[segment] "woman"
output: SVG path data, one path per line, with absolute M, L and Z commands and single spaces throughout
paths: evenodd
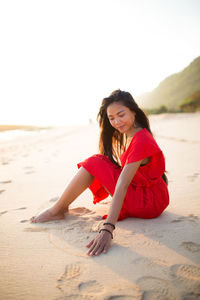
M 167 185 L 167 178 L 165 174 L 165 160 L 162 152 L 153 137 L 150 128 L 148 119 L 145 114 L 138 106 L 132 97 L 130 93 L 119 90 L 115 90 L 109 97 L 103 99 L 98 116 L 99 125 L 101 130 L 99 144 L 100 154 L 93 155 L 84 161 L 78 164 L 79 171 L 68 185 L 62 196 L 55 205 L 38 216 L 31 219 L 32 222 L 45 222 L 53 220 L 63 219 L 65 214 L 68 210 L 69 205 L 87 188 L 89 187 L 93 194 L 95 203 L 104 199 L 110 194 L 112 199 L 108 214 L 103 217 L 106 221 L 97 235 L 87 246 L 89 248 L 88 255 L 98 255 L 103 252 L 106 253 L 110 245 L 117 220 L 122 220 L 128 217 L 145 218 L 154 218 L 159 216 L 169 204 L 169 197 Z

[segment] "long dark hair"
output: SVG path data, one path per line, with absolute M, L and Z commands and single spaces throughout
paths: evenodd
M 124 147 L 124 135 L 117 130 L 111 125 L 107 115 L 107 109 L 109 105 L 115 102 L 119 102 L 130 109 L 131 111 L 135 112 L 135 118 L 136 124 L 140 125 L 142 128 L 146 128 L 152 135 L 148 118 L 145 113 L 141 110 L 129 92 L 122 91 L 119 89 L 112 92 L 109 97 L 103 98 L 101 106 L 97 118 L 100 127 L 99 150 L 101 154 L 107 156 L 115 165 L 120 166 L 119 162 L 119 158 L 121 154 Z M 167 177 L 166 177 L 165 172 L 162 176 L 163 180 L 168 183 Z

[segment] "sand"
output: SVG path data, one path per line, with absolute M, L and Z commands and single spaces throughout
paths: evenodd
M 97 152 L 98 134 L 98 127 L 94 124 L 82 127 L 54 128 L 36 132 L 32 135 L 23 136 L 5 140 L 0 138 L 0 276 L 0 299 L 43 299 L 126 300 L 130 299 L 145 300 L 167 300 L 171 299 L 180 300 L 200 299 L 200 206 L 199 202 L 200 192 L 200 137 L 199 133 L 200 123 L 200 113 L 193 114 L 165 114 L 151 117 L 150 119 L 155 138 L 164 152 L 167 166 L 171 202 L 168 208 L 159 218 L 151 220 L 136 219 L 130 218 L 117 223 L 113 243 L 107 254 L 103 254 L 97 257 L 87 257 L 85 245 L 93 238 L 101 225 L 101 216 L 107 212 L 110 198 L 97 205 L 92 205 L 92 193 L 88 190 L 82 194 L 71 206 L 70 214 L 62 221 L 54 221 L 42 224 L 31 224 L 28 220 L 34 215 L 51 206 L 62 193 L 67 183 L 77 170 L 76 163 Z

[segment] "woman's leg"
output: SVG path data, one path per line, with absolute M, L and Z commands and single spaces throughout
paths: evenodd
M 94 179 L 94 177 L 87 171 L 82 167 L 69 183 L 64 192 L 58 201 L 53 207 L 40 214 L 39 216 L 31 218 L 31 222 L 35 223 L 40 222 L 47 222 L 47 221 L 63 219 L 64 218 L 64 214 L 68 211 L 68 206 L 83 192 L 90 186 Z

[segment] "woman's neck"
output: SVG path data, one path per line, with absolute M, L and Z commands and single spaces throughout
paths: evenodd
M 132 139 L 135 134 L 141 130 L 143 129 L 140 127 L 134 127 L 131 131 L 126 134 L 126 139 Z

